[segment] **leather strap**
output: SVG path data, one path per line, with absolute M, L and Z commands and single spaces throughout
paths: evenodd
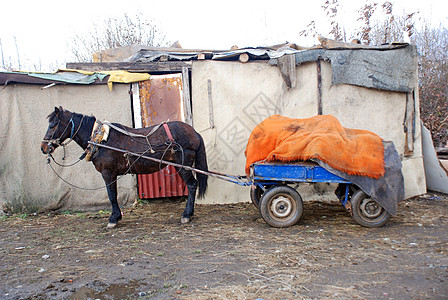
M 167 123 L 163 123 L 163 126 L 165 130 L 167 135 L 170 142 L 173 143 L 174 141 L 174 139 L 172 135 L 168 125 Z

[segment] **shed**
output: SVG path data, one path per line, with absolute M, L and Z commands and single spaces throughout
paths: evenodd
M 130 47 L 126 55 L 120 50 L 120 62 L 106 52 L 95 55 L 103 61 L 92 63 L 69 63 L 66 68 L 99 72 L 106 70 L 122 70 L 155 74 L 183 73 L 183 92 L 186 96 L 182 105 L 191 110 L 191 115 L 185 115 L 205 140 L 210 171 L 232 174 L 244 174 L 245 157 L 244 150 L 251 131 L 263 119 L 273 114 L 279 114 L 295 118 L 305 118 L 320 114 L 331 114 L 338 118 L 343 126 L 370 130 L 387 140 L 393 141 L 402 159 L 406 198 L 427 192 L 423 162 L 417 76 L 417 53 L 414 46 L 406 44 L 396 44 L 373 47 L 351 44 L 339 44 L 324 39 L 321 45 L 311 48 L 299 47 L 293 44 L 285 44 L 268 47 L 233 49 L 229 51 L 166 48 Z M 32 157 L 31 174 L 30 191 L 42 190 L 40 197 L 48 198 L 51 193 L 59 193 L 51 199 L 62 199 L 61 194 L 74 203 L 72 207 L 81 207 L 86 204 L 107 204 L 106 191 L 78 192 L 53 177 L 50 182 L 42 176 L 50 176 L 38 146 L 47 125 L 45 117 L 54 106 L 62 105 L 71 110 L 87 114 L 93 113 L 99 118 L 138 126 L 141 107 L 137 101 L 130 102 L 129 93 L 134 95 L 139 86 L 135 84 L 115 84 L 112 92 L 100 85 L 78 86 L 68 85 L 42 89 L 42 85 L 14 84 L 10 83 L 0 91 L 2 102 L 1 123 L 8 137 L 1 145 L 8 153 L 2 161 L 2 165 L 18 156 L 24 167 L 28 164 L 27 158 Z M 211 178 L 206 198 L 197 203 L 228 203 L 249 201 L 249 189 Z M 300 187 L 305 199 L 320 197 L 334 199 L 332 187 L 322 184 Z M 86 174 L 78 184 L 84 186 L 94 186 L 89 179 L 102 177 L 91 166 L 81 161 L 79 167 L 62 174 L 70 178 L 70 172 Z M 119 191 L 122 202 L 136 197 L 135 179 L 128 175 Z M 17 154 L 21 145 L 13 146 L 15 137 L 25 136 L 31 132 L 34 138 L 27 143 L 26 149 L 36 147 L 30 152 Z M 31 114 L 36 122 L 25 128 L 11 130 L 10 124 L 19 124 Z M 22 170 L 11 167 L 1 175 L 12 183 Z M 12 184 L 2 183 L 2 190 L 13 196 Z M 19 179 L 15 190 L 26 190 Z M 2 197 L 0 205 L 6 202 Z M 70 148 L 69 153 L 77 153 Z

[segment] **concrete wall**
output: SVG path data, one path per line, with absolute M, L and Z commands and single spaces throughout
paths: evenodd
M 248 63 L 209 61 L 194 61 L 192 70 L 193 125 L 204 138 L 207 148 L 209 169 L 223 173 L 244 175 L 245 156 L 244 152 L 247 141 L 253 128 L 265 118 L 273 114 L 278 114 L 295 118 L 306 118 L 318 114 L 318 103 L 317 66 L 315 62 L 305 63 L 296 67 L 297 79 L 297 86 L 291 89 L 287 88 L 278 68 L 265 63 Z M 331 114 L 337 117 L 345 127 L 366 129 L 375 132 L 386 140 L 393 140 L 400 155 L 404 154 L 405 135 L 403 129 L 403 122 L 406 109 L 406 93 L 387 92 L 348 85 L 331 86 L 331 65 L 322 61 L 322 106 L 323 114 Z M 406 197 L 424 193 L 426 189 L 421 152 L 421 140 L 419 126 L 415 131 L 414 153 L 411 157 L 403 158 L 403 171 L 405 178 Z M 208 203 L 228 203 L 244 201 L 250 201 L 248 187 L 242 187 L 216 179 L 211 178 L 207 195 L 203 202 Z M 300 187 L 303 199 L 334 199 L 333 188 L 329 188 L 327 184 Z M 418 113 L 418 97 L 415 106 Z
M 40 210 L 51 208 L 89 209 L 99 205 L 104 206 L 109 204 L 105 188 L 94 191 L 88 191 L 76 189 L 61 181 L 46 164 L 46 159 L 40 150 L 40 145 L 48 126 L 47 116 L 53 111 L 55 106 L 62 106 L 68 110 L 89 115 L 93 114 L 100 120 L 107 120 L 131 125 L 131 110 L 128 84 L 114 84 L 113 91 L 109 91 L 107 85 L 59 85 L 43 90 L 40 85 L 11 84 L 0 90 L 0 131 L 2 135 L 0 142 L 0 147 L 2 154 L 0 158 L 0 208 L 5 205 L 22 206 L 30 210 Z M 78 186 L 92 188 L 104 186 L 101 175 L 97 172 L 92 164 L 82 161 L 72 167 L 64 168 L 52 164 L 61 177 Z M 130 174 L 119 180 L 119 198 L 120 204 L 133 200 L 137 197 L 135 185 L 135 180 Z M 74 141 L 68 145 L 67 150 L 66 164 L 76 161 L 83 151 Z M 58 148 L 55 152 L 54 156 L 57 161 L 62 162 L 63 150 Z

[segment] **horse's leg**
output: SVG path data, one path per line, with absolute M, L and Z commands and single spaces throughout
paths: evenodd
M 194 177 L 192 172 L 184 169 L 181 169 L 179 172 L 180 177 L 184 180 L 188 189 L 188 197 L 186 206 L 181 218 L 181 223 L 184 224 L 189 222 L 194 213 L 194 209 L 195 199 L 197 187 L 197 181 Z
M 102 172 L 102 176 L 106 184 L 108 196 L 112 206 L 112 211 L 107 228 L 114 228 L 117 224 L 117 223 L 122 217 L 120 209 L 118 204 L 117 197 L 117 185 L 116 178 L 117 180 L 117 175 L 113 173 L 106 170 Z

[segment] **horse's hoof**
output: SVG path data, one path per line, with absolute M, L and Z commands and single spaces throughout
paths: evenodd
M 182 216 L 181 221 L 182 224 L 186 224 L 186 223 L 190 222 L 190 218 L 183 217 Z
M 107 225 L 108 230 L 109 229 L 112 229 L 116 227 L 117 225 L 117 223 L 110 223 L 110 221 Z

